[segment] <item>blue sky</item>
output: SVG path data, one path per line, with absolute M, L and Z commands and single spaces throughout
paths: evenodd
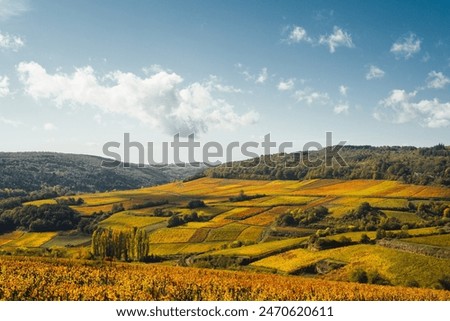
M 122 141 L 123 133 L 129 132 L 133 140 L 143 143 L 169 141 L 178 132 L 184 135 L 194 132 L 201 142 L 260 141 L 268 132 L 276 142 L 291 141 L 298 150 L 310 139 L 324 143 L 326 131 L 333 132 L 335 143 L 344 140 L 351 144 L 431 146 L 440 143 L 450 144 L 450 36 L 450 1 L 107 1 L 48 1 L 0 0 L 0 130 L 2 151 L 54 151 L 102 155 L 102 145 L 109 141 Z

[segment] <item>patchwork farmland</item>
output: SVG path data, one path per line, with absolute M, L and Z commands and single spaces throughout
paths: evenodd
M 427 246 L 443 249 L 444 253 L 450 249 L 449 218 L 443 216 L 439 224 L 432 224 L 429 218 L 420 214 L 419 209 L 425 206 L 438 206 L 443 211 L 450 206 L 450 189 L 443 187 L 410 185 L 392 181 L 366 180 L 343 181 L 339 180 L 315 179 L 304 181 L 261 181 L 226 179 L 203 178 L 185 182 L 176 182 L 142 189 L 78 195 L 85 202 L 70 207 L 83 217 L 91 218 L 102 213 L 110 213 L 98 222 L 98 228 L 127 231 L 135 227 L 147 231 L 150 256 L 167 264 L 298 275 L 336 281 L 355 281 L 355 273 L 360 270 L 369 275 L 370 283 L 440 288 L 442 281 L 450 275 L 450 257 L 437 257 L 414 252 L 414 247 Z M 16 231 L 0 235 L 0 251 L 7 253 L 21 253 L 59 250 L 62 256 L 86 258 L 90 251 L 90 236 L 73 230 L 64 232 L 34 232 Z M 355 223 L 360 221 L 347 221 L 362 204 L 370 204 L 370 208 L 381 216 L 383 222 L 396 222 L 400 227 L 388 231 L 388 237 L 395 237 L 412 248 L 411 252 L 377 245 L 378 231 L 370 228 L 365 230 Z M 284 224 L 280 218 L 284 216 L 300 217 L 319 208 L 326 210 L 326 216 L 315 223 Z M 34 201 L 26 204 L 39 206 L 56 203 L 54 199 Z M 170 222 L 175 216 L 185 219 L 174 225 Z M 310 242 L 320 239 L 323 248 Z M 191 201 L 201 201 L 197 207 Z

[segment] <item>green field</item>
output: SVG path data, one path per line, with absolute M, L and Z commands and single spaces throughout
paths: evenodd
M 251 243 L 274 239 L 270 234 L 278 216 L 293 210 L 318 206 L 328 207 L 333 217 L 341 217 L 363 202 L 368 202 L 373 206 L 389 209 L 384 211 L 388 217 L 396 218 L 402 223 L 419 223 L 423 220 L 413 213 L 404 210 L 410 200 L 405 197 L 414 199 L 416 205 L 419 201 L 413 197 L 428 199 L 436 197 L 450 205 L 450 193 L 448 188 L 417 186 L 390 181 L 357 180 L 351 181 L 330 180 L 284 181 L 260 181 L 204 178 L 184 183 L 177 182 L 164 185 L 134 190 L 80 195 L 84 201 L 84 205 L 72 207 L 83 215 L 89 215 L 95 212 L 109 212 L 114 204 L 121 204 L 126 207 L 150 201 L 167 200 L 169 204 L 158 207 L 184 215 L 191 214 L 194 210 L 201 217 L 213 218 L 202 222 L 190 222 L 184 226 L 187 230 L 176 237 L 167 237 L 173 230 L 163 229 L 168 217 L 153 217 L 154 208 L 147 208 L 116 213 L 100 223 L 101 227 L 117 229 L 128 229 L 134 227 L 145 228 L 152 232 L 151 243 L 173 243 L 222 242 L 229 244 L 236 241 Z M 239 202 L 229 202 L 228 198 L 238 195 L 242 192 L 250 194 L 258 194 L 267 196 Z M 203 199 L 208 206 L 203 208 L 190 209 L 185 206 L 192 199 Z M 410 235 L 420 234 L 424 235 L 437 233 L 435 229 L 409 230 Z M 356 232 L 352 234 L 343 234 L 357 242 L 362 233 Z M 51 199 L 26 203 L 39 205 L 56 202 Z M 60 238 L 49 244 L 64 246 L 64 238 Z M 302 231 L 291 228 L 293 235 Z M 40 244 L 40 241 L 32 241 L 32 245 Z M 369 231 L 368 235 L 373 238 L 373 233 Z M 337 239 L 341 236 L 337 235 L 331 239 Z M 168 250 L 167 255 L 175 253 Z M 7 241 L 0 241 L 0 246 Z M 48 234 L 44 239 L 50 240 Z M 19 241 L 19 245 L 27 242 Z
M 192 237 L 193 237 L 197 230 L 196 229 L 182 228 L 162 228 L 152 232 L 149 237 L 150 243 L 188 243 Z
M 413 213 L 407 212 L 397 211 L 385 210 L 384 213 L 389 217 L 393 217 L 397 218 L 400 222 L 405 223 L 416 223 L 424 221 L 419 217 Z
M 227 244 L 227 242 L 203 242 L 201 243 L 176 243 L 152 244 L 150 248 L 150 254 L 161 256 L 174 255 L 183 255 L 204 253 L 206 252 L 218 250 Z
M 231 242 L 237 239 L 239 236 L 248 226 L 242 224 L 232 223 L 226 225 L 222 227 L 211 229 L 206 239 L 207 242 L 228 241 Z
M 424 244 L 434 246 L 442 247 L 446 247 L 450 248 L 450 234 L 444 234 L 442 235 L 436 235 L 420 237 L 417 237 L 406 239 L 403 241 L 414 243 Z
M 240 247 L 221 250 L 208 253 L 208 255 L 219 256 L 233 256 L 256 257 L 270 254 L 274 252 L 281 251 L 297 246 L 304 243 L 308 238 L 304 237 L 302 238 L 296 238 L 269 242 Z
M 114 214 L 110 217 L 106 219 L 101 222 L 100 226 L 107 228 L 120 229 L 128 229 L 134 227 L 143 228 L 155 224 L 163 222 L 167 220 L 167 218 L 150 216 L 135 215 L 133 211 L 124 211 L 126 212 L 121 212 Z
M 18 238 L 14 239 L 6 243 L 2 246 L 15 248 L 18 247 L 28 247 L 30 248 L 39 247 L 48 242 L 57 236 L 58 232 L 40 232 L 42 233 L 34 232 L 27 232 L 29 233 L 24 233 L 20 236 Z
M 416 254 L 403 252 L 378 246 L 368 245 L 354 245 L 335 249 L 320 251 L 311 251 L 304 249 L 296 249 L 262 259 L 251 264 L 253 266 L 273 269 L 288 273 L 294 273 L 322 260 L 327 259 L 343 262 L 346 264 L 343 268 L 333 271 L 324 278 L 336 280 L 347 281 L 352 270 L 361 269 L 371 272 L 375 271 L 379 273 L 395 285 L 404 285 L 415 280 L 420 286 L 429 287 L 433 286 L 437 281 L 449 272 L 450 266 L 450 259 L 442 259 Z

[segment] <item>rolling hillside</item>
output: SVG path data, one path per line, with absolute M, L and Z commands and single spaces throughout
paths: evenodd
M 257 179 L 270 180 L 274 179 L 295 180 L 314 179 L 318 178 L 327 179 L 366 179 L 393 180 L 405 183 L 425 185 L 450 185 L 450 147 L 440 144 L 430 148 L 403 147 L 387 146 L 380 147 L 366 146 L 344 146 L 339 153 L 348 166 L 339 166 L 337 162 L 333 160 L 333 166 L 326 166 L 326 155 L 332 155 L 331 148 L 323 149 L 317 152 L 312 152 L 311 159 L 315 162 L 307 164 L 307 154 L 299 153 L 268 155 L 245 161 L 230 163 L 206 170 L 208 176 L 216 178 Z M 315 160 L 321 161 L 316 165 Z
M 148 232 L 149 254 L 163 261 L 190 266 L 276 272 L 282 274 L 304 274 L 322 279 L 350 281 L 354 272 L 361 269 L 371 277 L 374 283 L 426 287 L 440 287 L 440 282 L 450 275 L 448 249 L 450 226 L 450 189 L 446 187 L 413 185 L 393 181 L 316 179 L 300 181 L 271 181 L 202 178 L 186 182 L 176 182 L 141 189 L 79 195 L 85 202 L 69 206 L 81 216 L 81 220 L 99 228 L 117 231 L 130 231 L 134 226 Z M 90 250 L 89 235 L 78 230 L 59 232 L 34 232 L 14 231 L 0 235 L 0 252 L 5 253 L 36 253 L 44 256 L 55 251 L 55 255 L 87 257 Z M 326 208 L 326 216 L 286 225 L 283 216 L 313 215 L 317 209 Z M 28 202 L 22 206 L 53 204 L 66 198 L 61 198 Z M 386 243 L 378 243 L 377 238 L 398 238 L 401 246 L 391 247 Z M 386 229 L 385 234 L 379 235 L 379 229 Z M 408 277 L 403 273 L 405 269 L 409 271 Z
M 130 168 L 117 167 L 113 168 L 101 168 L 101 162 L 106 159 L 100 157 L 85 155 L 39 152 L 4 153 L 0 152 L 0 189 L 17 189 L 29 192 L 39 190 L 44 186 L 59 186 L 73 192 L 88 192 L 131 189 L 165 183 L 190 176 L 199 171 L 195 168 L 189 168 L 181 169 L 176 167 L 154 168 L 148 167 L 140 168 L 132 163 Z

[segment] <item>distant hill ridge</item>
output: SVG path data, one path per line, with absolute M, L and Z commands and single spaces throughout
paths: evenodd
M 450 147 L 441 144 L 428 148 L 388 146 L 379 147 L 368 146 L 344 146 L 339 153 L 349 166 L 340 167 L 335 161 L 331 168 L 324 165 L 316 167 L 307 166 L 298 161 L 306 156 L 302 153 L 278 154 L 269 156 L 261 156 L 254 159 L 226 164 L 204 170 L 205 176 L 220 178 L 297 180 L 319 178 L 354 179 L 383 179 L 423 185 L 437 185 L 450 186 Z M 44 152 L 0 152 L 0 190 L 9 189 L 17 189 L 29 192 L 39 190 L 44 186 L 59 186 L 74 192 L 88 192 L 130 189 L 166 183 L 175 180 L 187 180 L 203 176 L 202 168 L 169 166 L 165 167 L 139 167 L 132 163 L 129 169 L 119 166 L 115 168 L 104 168 L 100 166 L 102 161 L 108 159 L 97 156 Z M 313 153 L 315 158 L 324 159 L 325 149 Z
M 198 172 L 198 169 L 192 168 L 181 169 L 175 166 L 171 166 L 158 168 L 149 166 L 142 168 L 130 163 L 130 169 L 119 166 L 115 168 L 101 168 L 101 162 L 108 159 L 96 156 L 47 152 L 20 152 L 14 153 L 0 152 L 0 189 L 21 189 L 28 192 L 40 189 L 44 186 L 60 186 L 75 192 L 88 192 L 130 189 L 166 183 L 176 179 L 183 179 Z
M 339 153 L 349 166 L 341 166 L 334 161 L 332 167 L 327 167 L 324 163 L 317 167 L 309 166 L 302 164 L 301 159 L 306 159 L 306 155 L 302 153 L 280 154 L 260 156 L 251 160 L 223 164 L 217 167 L 206 169 L 205 174 L 210 177 L 221 178 L 256 179 L 266 179 L 296 180 L 320 178 L 339 179 L 375 179 L 394 180 L 412 184 L 450 186 L 450 147 L 441 144 L 427 148 L 391 146 L 376 147 L 370 146 L 344 146 Z M 326 149 L 311 153 L 312 158 L 324 160 Z

